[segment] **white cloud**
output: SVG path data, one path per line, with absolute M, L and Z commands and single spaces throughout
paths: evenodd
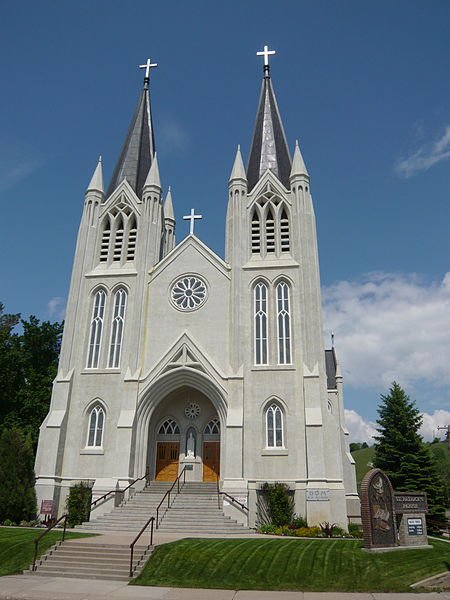
M 376 424 L 366 420 L 354 410 L 349 410 L 345 409 L 345 420 L 351 442 L 367 442 L 370 446 L 375 442 L 371 437 L 377 433 L 375 428 Z
M 33 173 L 41 166 L 41 162 L 37 160 L 24 160 L 18 159 L 17 162 L 13 163 L 9 160 L 0 161 L 0 193 L 12 187 L 16 184 L 30 176 Z
M 65 299 L 61 297 L 53 297 L 48 301 L 47 305 L 47 309 L 50 319 L 55 319 L 58 321 L 64 320 L 66 311 L 66 306 Z
M 446 159 L 450 158 L 450 126 L 447 126 L 444 132 L 440 138 L 434 142 L 422 145 L 418 150 L 409 156 L 400 159 L 395 166 L 396 173 L 402 177 L 409 178 L 421 171 L 425 171 L 434 165 Z
M 441 282 L 426 283 L 416 276 L 381 273 L 368 274 L 358 281 L 342 281 L 323 289 L 325 331 L 334 331 L 337 350 L 346 383 L 362 389 L 370 387 L 384 391 L 394 380 L 404 387 L 413 387 L 415 383 L 428 382 L 435 386 L 450 386 L 450 271 Z
M 366 442 L 371 446 L 375 441 L 372 436 L 379 434 L 376 430 L 377 424 L 371 421 L 366 420 L 354 410 L 349 410 L 345 409 L 345 419 L 349 434 L 350 442 L 357 442 L 361 443 Z M 426 413 L 421 413 L 423 418 L 423 422 L 419 432 L 426 441 L 430 441 L 436 437 L 444 438 L 445 431 L 439 431 L 438 428 L 450 424 L 450 412 L 445 410 L 437 410 L 432 414 Z

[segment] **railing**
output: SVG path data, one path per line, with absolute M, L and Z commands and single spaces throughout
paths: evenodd
M 59 523 L 64 519 L 63 534 L 62 541 L 64 541 L 66 532 L 68 514 L 66 513 L 60 517 L 52 526 L 48 528 L 41 534 L 36 538 L 34 543 L 35 545 L 35 549 L 32 567 L 32 571 L 36 571 L 36 564 L 38 552 L 38 546 L 41 539 L 55 527 Z
M 173 483 L 170 489 L 166 492 L 158 506 L 156 510 L 156 530 L 159 526 L 159 511 L 167 496 L 167 509 L 171 508 L 170 507 L 170 495 L 176 483 L 177 485 L 177 493 L 180 494 L 180 479 L 183 474 L 183 485 L 185 484 L 186 470 L 186 465 L 180 473 L 177 478 Z
M 121 493 L 123 494 L 129 489 L 137 482 L 148 478 L 150 472 L 146 472 L 142 477 L 137 478 L 133 481 L 125 488 L 122 490 L 118 489 L 114 489 L 109 491 L 91 503 L 90 508 L 92 511 L 92 508 L 96 506 L 99 502 L 106 499 L 109 495 L 117 493 Z
M 146 523 L 143 527 L 139 533 L 130 545 L 130 562 L 129 575 L 131 579 L 133 576 L 133 567 L 134 547 L 137 542 L 147 527 L 151 522 L 150 541 L 149 547 L 153 546 L 153 536 L 155 517 L 151 517 Z
M 248 507 L 226 492 L 220 491 L 219 484 L 219 475 L 217 474 L 216 482 L 217 486 L 217 490 L 218 506 L 219 510 L 221 508 L 220 503 L 220 495 L 225 496 L 235 504 L 236 504 L 243 509 L 243 510 L 248 512 Z

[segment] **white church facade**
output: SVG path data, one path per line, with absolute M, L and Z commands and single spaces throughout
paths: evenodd
M 36 464 L 37 500 L 53 499 L 61 515 L 70 484 L 89 479 L 96 495 L 129 483 L 147 473 L 150 480 L 173 481 L 184 467 L 187 481 L 219 481 L 220 488 L 248 506 L 248 513 L 226 505 L 225 512 L 253 527 L 257 521 L 258 491 L 264 482 L 285 482 L 293 492 L 296 512 L 313 524 L 326 521 L 347 525 L 349 517 L 359 513 L 354 464 L 349 451 L 344 417 L 342 377 L 334 348 L 324 349 L 316 227 L 308 173 L 297 143 L 291 159 L 269 71 L 266 49 L 263 81 L 247 169 L 238 148 L 228 185 L 225 259 L 220 257 L 192 233 L 176 245 L 174 211 L 170 189 L 164 194 L 159 175 L 149 93 L 149 65 L 128 134 L 108 189 L 104 190 L 101 160 L 87 189 L 74 260 L 58 374 L 54 382 L 50 411 L 41 427 Z

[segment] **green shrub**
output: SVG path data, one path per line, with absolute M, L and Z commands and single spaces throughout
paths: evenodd
M 264 483 L 262 487 L 263 496 L 267 507 L 267 512 L 272 524 L 279 526 L 287 525 L 292 522 L 294 515 L 294 500 L 292 496 L 289 492 L 289 488 L 286 484 L 275 482 L 277 483 Z
M 66 507 L 68 514 L 68 522 L 69 528 L 89 520 L 92 491 L 91 487 L 85 482 L 81 481 L 80 483 L 71 486 L 66 503 Z
M 299 528 L 292 532 L 292 534 L 298 537 L 312 537 L 314 538 L 319 537 L 323 537 L 323 535 L 320 528 L 316 526 L 312 526 L 314 527 L 303 527 Z
M 296 529 L 308 527 L 307 522 L 305 518 L 299 515 L 294 515 L 294 516 L 289 526 L 290 529 Z
M 354 523 L 349 523 L 348 527 L 349 535 L 350 535 L 355 538 L 363 538 L 363 532 L 362 527 L 360 524 Z
M 10 527 L 12 526 L 16 526 L 16 523 L 13 521 L 9 519 L 5 519 L 3 522 L 3 526 L 7 526 Z

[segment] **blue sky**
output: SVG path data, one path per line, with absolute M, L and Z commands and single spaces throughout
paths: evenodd
M 263 68 L 255 54 L 266 43 L 277 51 L 270 71 L 291 150 L 297 137 L 310 174 L 317 219 L 326 331 L 333 329 L 346 381 L 346 406 L 363 418 L 348 414 L 356 437 L 364 435 L 375 417 L 378 398 L 396 378 L 427 413 L 450 409 L 450 298 L 449 253 L 450 114 L 448 64 L 450 5 L 447 0 L 345 1 L 256 1 L 217 3 L 196 1 L 163 3 L 102 1 L 25 1 L 2 6 L 0 125 L 0 200 L 2 211 L 0 298 L 7 311 L 53 320 L 59 318 L 65 303 L 84 192 L 100 153 L 104 157 L 105 179 L 111 175 L 142 84 L 142 72 L 136 67 L 149 56 L 160 65 L 152 73 L 151 97 L 160 170 L 164 188 L 172 186 L 179 241 L 188 231 L 181 218 L 193 207 L 205 217 L 195 230 L 202 240 L 223 256 L 227 181 L 238 142 L 247 158 Z M 450 417 L 443 412 L 432 425 Z

